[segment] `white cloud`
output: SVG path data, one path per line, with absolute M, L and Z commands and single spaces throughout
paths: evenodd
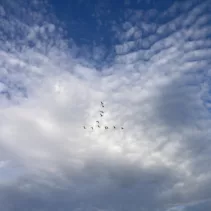
M 17 15 L 5 17 L 0 24 L 1 33 L 0 58 L 1 97 L 0 112 L 0 173 L 4 172 L 0 178 L 0 209 L 10 211 L 19 209 L 34 210 L 108 210 L 163 210 L 179 210 L 179 205 L 188 211 L 190 207 L 197 210 L 200 203 L 209 211 L 206 199 L 211 198 L 210 185 L 211 181 L 209 168 L 211 149 L 209 141 L 211 120 L 210 111 L 210 59 L 209 40 L 205 39 L 211 28 L 205 24 L 201 30 L 201 23 L 205 23 L 209 15 L 204 12 L 206 3 L 190 11 L 186 9 L 192 5 L 186 3 L 185 15 L 173 20 L 162 26 L 156 32 L 157 25 L 143 23 L 140 28 L 129 18 L 123 27 L 126 32 L 116 31 L 121 43 L 116 46 L 116 55 L 113 65 L 98 72 L 92 65 L 83 65 L 92 62 L 73 58 L 75 48 L 69 48 L 68 43 L 63 37 L 63 32 L 58 21 L 46 17 L 42 11 L 29 13 L 29 23 Z M 92 53 L 98 61 L 108 50 L 101 46 L 96 46 Z M 104 101 L 105 113 L 103 117 L 99 116 L 100 101 Z M 176 15 L 177 5 L 168 10 L 166 16 L 170 13 Z M 130 18 L 139 22 L 145 12 L 141 15 L 135 15 Z M 150 35 L 142 38 L 134 34 L 141 34 L 142 29 Z M 184 27 L 181 17 L 186 18 L 189 28 Z M 101 128 L 97 127 L 96 121 L 100 121 Z M 18 31 L 22 32 L 19 37 L 14 33 Z M 18 3 L 12 6 L 19 10 Z M 203 21 L 196 22 L 203 16 Z M 88 129 L 83 129 L 84 124 Z M 109 128 L 105 131 L 106 124 Z M 119 129 L 123 126 L 124 130 Z
M 5 15 L 5 11 L 3 7 L 1 5 L 0 8 L 0 15 L 3 16 Z

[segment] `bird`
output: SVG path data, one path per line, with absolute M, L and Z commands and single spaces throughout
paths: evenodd
M 104 111 L 99 111 L 102 113 L 104 113 Z
M 93 131 L 93 127 L 91 127 L 92 129 Z
M 86 129 L 85 125 L 84 127 L 83 125 L 84 129 Z
M 98 127 L 100 128 L 99 124 Z
M 99 121 L 95 121 L 98 123 L 99 123 Z
M 113 126 L 114 129 L 117 129 L 115 128 L 117 127 Z
M 104 115 L 100 114 L 102 118 L 102 116 Z
M 105 129 L 108 129 L 107 125 L 106 127 L 105 125 Z
M 124 129 L 122 126 L 121 129 Z

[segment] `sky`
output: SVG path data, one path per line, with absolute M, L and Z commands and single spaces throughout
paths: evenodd
M 127 0 L 123 1 L 101 0 L 72 0 L 68 1 L 44 0 L 0 0 L 0 210 L 7 211 L 129 211 L 211 211 L 211 205 L 211 137 L 211 0 L 186 0 L 182 1 L 170 0 Z M 103 109 L 104 113 L 102 118 L 98 112 Z M 100 128 L 97 127 L 96 121 L 100 121 Z M 100 106 L 104 102 L 104 109 Z

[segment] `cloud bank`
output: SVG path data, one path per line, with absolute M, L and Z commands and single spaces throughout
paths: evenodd
M 102 66 L 100 71 L 94 67 L 92 61 L 85 56 L 76 57 L 78 49 L 73 40 L 67 37 L 64 24 L 60 23 L 53 14 L 49 12 L 47 3 L 20 1 L 4 1 L 0 7 L 1 20 L 0 25 L 0 94 L 0 208 L 5 211 L 20 210 L 73 210 L 77 211 L 90 210 L 103 211 L 134 210 L 211 210 L 210 197 L 211 173 L 209 165 L 211 159 L 210 130 L 211 117 L 210 110 L 210 63 L 211 48 L 210 7 L 210 1 L 196 1 L 176 2 L 164 12 L 153 10 L 127 10 L 122 24 L 113 23 L 112 29 L 116 40 L 114 62 L 109 66 Z M 105 47 L 97 46 L 92 56 L 97 58 L 105 51 Z M 100 101 L 105 103 L 105 114 L 103 118 L 99 117 Z M 116 130 L 96 127 L 96 119 L 104 126 L 117 126 Z M 117 129 L 123 125 L 124 130 Z M 88 127 L 85 131 L 83 125 Z

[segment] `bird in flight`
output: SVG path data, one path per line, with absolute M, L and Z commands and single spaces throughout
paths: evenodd
M 109 129 L 108 126 L 103 126 L 102 124 L 100 127 L 100 122 L 98 121 L 96 121 L 97 124 L 96 125 L 91 127 L 91 128 L 93 131 L 95 126 L 96 127 L 100 128 L 102 126 L 102 128 L 105 127 L 105 130 Z M 103 117 L 104 113 L 104 111 L 100 110 L 99 113 L 100 111 L 100 116 Z M 102 103 L 101 101 L 101 106 L 104 107 L 103 101 Z M 116 129 L 116 126 L 113 126 L 113 129 Z M 84 129 L 86 129 L 85 125 L 84 127 L 83 125 Z M 121 127 L 122 130 L 125 128 Z M 111 127 L 112 129 L 112 126 Z

